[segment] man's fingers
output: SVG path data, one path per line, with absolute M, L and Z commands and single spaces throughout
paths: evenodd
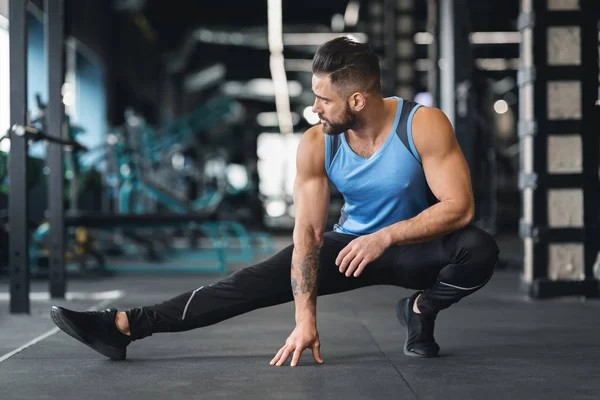
M 286 346 L 279 360 L 277 361 L 276 366 L 280 366 L 286 361 L 293 350 L 295 348 L 291 347 L 288 347 Z
M 354 272 L 361 262 L 362 260 L 362 256 L 358 255 L 355 255 L 348 268 L 346 271 L 345 275 L 348 277 L 350 277 Z
M 362 272 L 366 266 L 369 262 L 367 258 L 363 258 L 358 267 L 354 273 L 354 277 L 358 277 Z
M 342 261 L 346 255 L 351 249 L 350 245 L 348 245 L 342 249 L 339 253 L 337 257 L 335 262 L 337 266 L 341 266 Z
M 320 345 L 318 344 L 314 344 L 312 348 L 312 353 L 315 360 L 315 361 L 319 363 L 323 363 L 323 361 L 320 354 Z
M 270 365 L 274 365 L 281 356 L 282 355 L 284 350 L 286 346 L 283 346 L 278 352 L 272 360 L 271 359 Z
M 301 356 L 304 350 L 310 346 L 299 346 L 292 344 L 286 344 L 279 350 L 275 357 L 271 360 L 270 365 L 280 366 L 284 364 L 292 353 L 293 354 L 290 366 L 295 367 L 298 363 Z M 315 342 L 311 345 L 312 353 L 314 358 L 317 363 L 323 363 L 320 353 L 320 344 L 317 337 Z
M 299 347 L 296 347 L 293 356 L 290 366 L 294 367 L 295 366 L 296 366 L 298 362 L 303 351 L 304 350 Z
M 355 250 L 351 250 L 343 259 L 341 262 L 339 270 L 342 274 L 345 272 L 356 255 L 356 251 Z

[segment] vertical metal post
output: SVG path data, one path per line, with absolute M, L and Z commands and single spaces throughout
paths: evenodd
M 483 155 L 476 151 L 475 146 L 477 139 L 474 125 L 477 119 L 475 113 L 476 107 L 473 100 L 474 92 L 473 84 L 474 64 L 472 49 L 469 41 L 470 27 L 471 29 L 468 0 L 453 0 L 452 23 L 453 30 L 452 73 L 453 80 L 452 93 L 454 101 L 452 118 L 457 138 L 474 178 L 474 190 L 480 192 L 478 176 L 475 172 L 480 172 Z M 478 107 L 483 108 L 484 104 Z
M 432 106 L 440 108 L 439 88 L 440 74 L 438 65 L 439 45 L 439 5 L 438 0 L 427 0 L 427 27 L 426 31 L 432 35 L 432 41 L 427 48 L 428 59 L 427 84 L 427 88 L 432 97 Z
M 49 143 L 47 162 L 50 172 L 49 178 L 48 199 L 49 219 L 51 232 L 50 239 L 49 282 L 49 289 L 51 298 L 64 298 L 66 290 L 66 271 L 64 258 L 65 240 L 64 210 L 63 151 L 62 145 L 55 143 Z M 47 122 L 46 127 L 48 136 L 63 138 L 64 114 L 61 91 L 64 78 L 64 65 L 63 17 L 64 11 L 63 0 L 45 0 L 45 26 L 46 50 L 49 78 L 49 95 L 47 111 Z
M 455 126 L 455 57 L 454 53 L 455 49 L 454 8 L 454 0 L 445 0 L 439 2 L 440 12 L 440 63 L 440 107 L 444 112 L 453 126 Z
M 391 96 L 396 94 L 396 61 L 397 49 L 396 20 L 396 0 L 384 0 L 383 5 L 383 41 L 384 49 L 383 76 L 383 80 L 382 91 L 385 96 Z
M 24 136 L 20 136 L 11 133 L 11 147 L 9 159 L 9 236 L 10 313 L 30 313 L 29 293 L 30 292 L 29 261 L 28 249 L 29 245 L 27 175 L 27 140 Z M 10 114 L 11 126 L 18 125 L 27 125 L 27 15 L 26 11 L 27 1 L 21 0 L 10 0 L 9 7 L 9 27 L 10 103 Z
M 583 186 L 584 198 L 583 203 L 585 224 L 584 249 L 584 275 L 586 280 L 595 281 L 594 270 L 594 264 L 600 251 L 599 226 L 600 183 L 598 173 L 598 168 L 600 164 L 598 129 L 600 122 L 600 107 L 596 106 L 598 98 L 598 91 L 593 89 L 595 83 L 597 83 L 600 75 L 600 51 L 598 47 L 600 19 L 600 6 L 596 0 L 580 0 L 582 12 L 581 37 L 582 93 L 582 140 L 583 158 L 582 163 L 584 178 Z
M 386 84 L 385 77 L 383 72 L 386 66 L 385 57 L 384 38 L 384 0 L 372 0 L 367 3 L 367 25 L 369 41 L 370 45 L 378 56 L 380 61 L 380 67 L 382 70 L 382 77 L 381 82 L 382 86 L 382 90 L 384 90 Z
M 445 0 L 438 2 L 440 23 L 439 37 L 440 51 L 440 80 L 439 84 L 440 96 L 440 107 L 448 117 L 454 129 L 458 141 L 471 171 L 475 172 L 479 168 L 474 147 L 475 138 L 473 128 L 475 118 L 473 114 L 472 87 L 473 61 L 468 37 L 469 19 L 467 0 Z M 473 190 L 478 191 L 477 186 Z
M 405 99 L 412 99 L 415 97 L 417 85 L 417 78 L 415 69 L 416 57 L 416 48 L 414 39 L 418 19 L 415 12 L 415 0 L 397 0 L 395 12 L 395 19 L 396 21 L 394 34 L 396 38 L 396 56 L 393 68 L 396 80 L 394 89 L 396 94 Z

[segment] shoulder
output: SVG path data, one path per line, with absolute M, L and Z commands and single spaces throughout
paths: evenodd
M 422 157 L 431 153 L 436 153 L 443 152 L 450 149 L 457 144 L 453 128 L 446 114 L 440 109 L 433 107 L 422 106 L 415 112 L 412 123 L 412 131 L 413 141 L 417 150 Z
M 450 122 L 446 115 L 443 111 L 438 108 L 426 106 L 420 106 L 415 113 L 413 119 L 413 128 L 423 129 L 432 128 L 438 129 L 442 128 L 446 129 L 448 128 L 452 129 Z
M 301 141 L 302 141 L 312 146 L 320 146 L 325 147 L 325 138 L 326 134 L 324 133 L 321 125 L 319 124 L 311 127 L 305 131 L 302 137 Z
M 326 135 L 323 131 L 321 125 L 317 125 L 308 129 L 302 136 L 299 143 L 297 153 L 297 164 L 298 168 L 307 169 L 316 172 L 324 172 L 325 158 L 325 146 Z
M 312 154 L 314 152 L 319 152 L 319 150 L 323 150 L 323 158 L 324 156 L 326 134 L 324 133 L 321 125 L 317 125 L 312 127 L 305 131 L 300 140 L 299 146 L 306 150 L 310 150 Z M 317 156 L 317 154 L 314 155 Z

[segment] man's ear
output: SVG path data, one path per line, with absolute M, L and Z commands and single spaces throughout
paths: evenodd
M 353 111 L 358 112 L 362 110 L 366 105 L 366 99 L 365 97 L 362 93 L 358 92 L 354 92 L 349 98 L 349 106 Z

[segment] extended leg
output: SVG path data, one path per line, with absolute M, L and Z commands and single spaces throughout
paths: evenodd
M 276 305 L 293 300 L 290 275 L 293 246 L 288 246 L 270 259 L 258 264 L 244 268 L 215 283 L 192 290 L 155 305 L 137 307 L 126 311 L 122 314 L 113 309 L 89 312 L 80 312 L 54 306 L 51 311 L 52 318 L 56 325 L 66 333 L 98 352 L 112 359 L 121 360 L 126 359 L 126 348 L 132 341 L 146 337 L 159 332 L 175 332 L 189 330 L 213 324 L 259 308 Z M 376 263 L 357 278 L 347 278 L 339 272 L 335 264 L 335 260 L 340 250 L 352 240 L 353 236 L 329 232 L 325 236 L 319 257 L 318 294 L 324 295 L 346 291 L 374 284 L 392 284 L 395 280 L 393 269 L 393 252 L 387 252 L 381 259 L 386 262 Z
M 194 289 L 159 304 L 134 308 L 126 311 L 132 341 L 143 338 L 154 333 L 184 331 L 211 325 L 256 309 L 284 303 L 293 300 L 290 281 L 290 274 L 293 246 L 291 245 L 266 261 L 244 268 L 213 284 Z M 325 235 L 319 258 L 319 274 L 318 291 L 319 295 L 337 293 L 375 284 L 391 284 L 394 280 L 391 262 L 379 264 L 368 268 L 359 278 L 347 278 L 339 272 L 335 264 L 335 260 L 340 250 L 350 242 L 354 237 L 331 232 Z

